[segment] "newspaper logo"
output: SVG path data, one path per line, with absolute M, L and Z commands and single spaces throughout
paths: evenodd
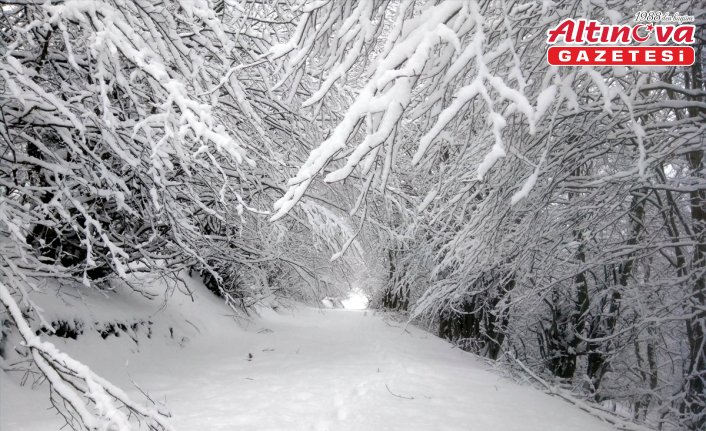
M 689 20 L 688 16 L 659 13 L 643 14 L 642 11 L 636 15 L 636 25 L 607 25 L 595 20 L 581 19 L 567 19 L 547 31 L 547 43 L 554 46 L 548 47 L 547 60 L 549 64 L 557 66 L 689 66 L 695 62 L 695 51 L 691 45 L 695 40 L 695 25 L 681 23 Z M 666 24 L 647 21 L 645 17 L 654 19 L 669 17 L 680 24 Z

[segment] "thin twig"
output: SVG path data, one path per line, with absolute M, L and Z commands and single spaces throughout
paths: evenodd
M 394 396 L 400 398 L 410 400 L 414 400 L 415 398 L 411 396 L 405 396 L 396 394 L 391 391 L 387 384 L 385 384 L 385 386 L 389 393 Z

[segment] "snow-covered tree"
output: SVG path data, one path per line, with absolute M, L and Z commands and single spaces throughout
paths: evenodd
M 697 429 L 706 421 L 703 393 L 705 375 L 703 218 L 705 181 L 703 175 L 703 29 L 696 39 L 697 62 L 689 68 L 555 68 L 545 63 L 546 31 L 564 19 L 582 17 L 615 24 L 629 22 L 638 9 L 658 9 L 666 5 L 607 2 L 596 3 L 418 2 L 344 2 L 312 3 L 293 10 L 289 38 L 270 49 L 269 56 L 279 68 L 279 82 L 290 91 L 315 86 L 303 106 L 323 121 L 329 118 L 327 107 L 341 105 L 340 90 L 352 86 L 356 94 L 339 120 L 290 181 L 287 193 L 275 205 L 277 220 L 289 212 L 322 172 L 324 182 L 335 183 L 357 174 L 379 195 L 391 195 L 409 185 L 410 172 L 418 177 L 401 212 L 415 212 L 416 223 L 395 225 L 404 251 L 390 260 L 392 292 L 406 292 L 411 282 L 417 292 L 413 315 L 439 321 L 440 333 L 489 358 L 511 351 L 536 368 L 572 383 L 577 391 L 605 403 L 625 403 L 635 410 L 635 418 Z M 702 23 L 704 10 L 688 2 L 671 2 L 668 8 L 688 11 Z M 428 263 L 432 276 L 419 282 L 407 270 Z M 671 362 L 682 364 L 674 372 L 664 364 Z
M 706 421 L 706 179 L 704 175 L 704 8 L 693 2 L 546 2 L 383 0 L 300 1 L 114 0 L 47 2 L 3 1 L 0 119 L 0 231 L 2 300 L 19 329 L 41 321 L 30 300 L 39 278 L 67 279 L 95 288 L 105 279 L 141 270 L 175 275 L 186 269 L 200 273 L 207 285 L 234 308 L 247 308 L 272 294 L 310 300 L 363 266 L 388 279 L 376 296 L 382 306 L 410 311 L 411 316 L 438 325 L 440 335 L 475 353 L 520 364 L 594 402 L 631 409 L 635 420 L 661 426 L 701 429 Z M 630 22 L 637 10 L 684 10 L 697 18 L 696 63 L 686 68 L 552 67 L 546 63 L 546 31 L 566 18 L 587 18 L 615 24 Z M 64 357 L 20 329 L 39 366 Z M 68 415 L 70 424 L 92 423 L 73 394 L 56 393 L 76 403 Z M 112 387 L 90 374 L 73 370 L 83 388 L 98 382 L 98 394 Z M 148 422 L 160 416 L 131 409 L 130 401 L 117 396 L 118 408 Z
M 298 215 L 276 225 L 267 222 L 270 206 L 279 196 L 290 165 L 301 162 L 317 129 L 271 94 L 272 67 L 265 56 L 273 42 L 268 16 L 277 11 L 264 4 L 235 5 L 230 2 L 114 0 L 49 2 L 15 1 L 2 3 L 2 60 L 0 64 L 0 277 L 2 301 L 19 335 L 24 341 L 40 374 L 50 382 L 54 405 L 74 429 L 128 429 L 134 419 L 152 429 L 168 428 L 159 413 L 140 408 L 114 387 L 34 334 L 39 327 L 52 329 L 32 300 L 33 291 L 42 289 L 41 280 L 54 279 L 78 289 L 105 288 L 110 277 L 126 277 L 135 272 L 159 273 L 177 279 L 185 270 L 202 274 L 205 284 L 236 310 L 248 309 L 261 300 L 281 296 L 311 300 L 336 287 L 319 284 L 322 275 L 341 272 L 361 257 L 322 266 L 332 254 L 358 245 L 346 211 L 335 210 L 336 201 L 347 203 L 350 193 L 318 193 L 296 210 Z

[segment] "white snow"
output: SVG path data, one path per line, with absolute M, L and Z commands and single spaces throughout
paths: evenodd
M 514 194 L 511 199 L 511 204 L 515 204 L 520 200 L 526 198 L 536 183 L 538 176 L 538 172 L 536 171 L 529 176 L 519 191 Z
M 537 100 L 536 109 L 534 114 L 534 118 L 536 122 L 540 122 L 539 121 L 553 102 L 555 101 L 557 93 L 557 88 L 555 85 L 551 85 L 546 88 L 537 96 Z
M 202 289 L 193 289 L 196 302 L 176 292 L 162 312 L 160 301 L 153 301 L 154 334 L 150 340 L 142 338 L 138 347 L 127 337 L 102 339 L 87 332 L 78 342 L 52 337 L 52 342 L 88 365 L 94 371 L 120 385 L 135 399 L 143 399 L 130 382 L 135 382 L 155 400 L 166 405 L 173 414 L 172 422 L 176 430 L 315 430 L 523 430 L 600 431 L 612 428 L 569 404 L 535 389 L 514 383 L 490 370 L 487 364 L 430 334 L 411 326 L 406 328 L 389 317 L 368 311 L 322 310 L 302 306 L 277 312 L 268 310 L 239 327 L 228 310 Z M 45 385 L 35 390 L 17 385 L 20 376 L 0 372 L 0 430 L 44 431 L 58 429 L 63 423 L 49 408 Z M 188 332 L 186 323 L 180 330 L 186 335 L 178 341 L 165 334 L 159 320 L 170 321 L 171 314 L 195 324 Z
M 369 303 L 369 299 L 361 290 L 356 288 L 352 290 L 349 294 L 348 298 L 341 301 L 345 309 L 354 310 L 363 310 L 367 308 Z
M 420 212 L 424 211 L 431 203 L 436 197 L 439 193 L 439 189 L 432 189 L 425 197 L 421 204 L 417 207 L 417 211 Z

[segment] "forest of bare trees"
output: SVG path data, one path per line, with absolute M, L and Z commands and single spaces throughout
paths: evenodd
M 397 310 L 468 351 L 531 373 L 598 408 L 655 429 L 702 429 L 706 424 L 706 161 L 705 6 L 699 2 L 601 1 L 586 2 L 369 0 L 315 1 L 153 0 L 0 0 L 0 276 L 1 328 L 22 338 L 37 370 L 51 383 L 54 405 L 75 429 L 97 429 L 104 419 L 126 424 L 136 419 L 155 429 L 166 429 L 159 412 L 143 409 L 118 389 L 35 335 L 35 329 L 46 324 L 31 297 L 51 280 L 79 289 L 106 289 L 111 279 L 148 271 L 177 279 L 182 270 L 200 274 L 207 286 L 235 309 L 245 311 L 271 296 L 312 302 L 336 289 L 326 280 L 366 272 L 377 307 Z M 610 23 L 629 23 L 638 9 L 679 11 L 696 17 L 695 64 L 687 67 L 554 67 L 546 63 L 546 30 L 567 18 L 588 18 Z

